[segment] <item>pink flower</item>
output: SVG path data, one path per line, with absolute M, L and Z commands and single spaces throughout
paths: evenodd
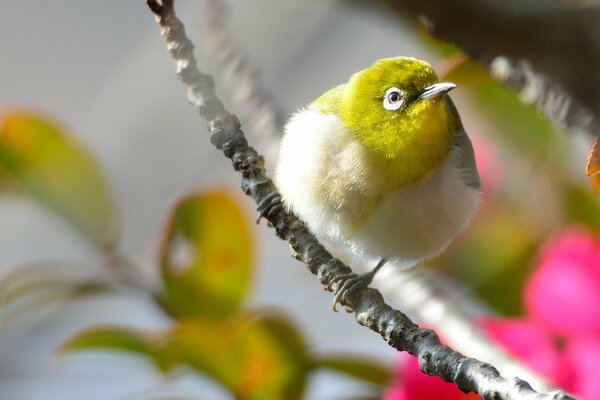
M 450 400 L 474 400 L 480 398 L 475 394 L 466 394 L 461 391 L 453 384 L 446 382 L 439 378 L 426 375 L 420 371 L 417 359 L 403 352 L 395 376 L 395 380 L 391 387 L 387 389 L 382 400 L 419 400 L 423 399 Z
M 507 351 L 558 386 L 570 392 L 576 393 L 582 400 L 600 399 L 600 306 L 600 242 L 591 231 L 584 228 L 573 228 L 560 236 L 549 241 L 542 249 L 538 258 L 538 266 L 531 274 L 525 286 L 524 303 L 528 316 L 515 319 L 484 319 L 482 324 L 492 339 L 505 347 Z
M 571 379 L 570 371 L 565 367 L 555 339 L 549 331 L 539 322 L 526 318 L 501 319 L 489 317 L 479 320 L 480 324 L 491 339 L 502 346 L 507 352 L 523 362 L 536 372 L 558 386 L 565 387 Z
M 600 333 L 600 264 L 600 242 L 594 237 L 592 233 L 584 229 L 574 229 L 560 237 L 549 242 L 542 252 L 539 266 L 531 275 L 526 285 L 524 300 L 526 309 L 529 315 L 546 325 L 552 332 L 570 337 Z
M 538 265 L 526 282 L 524 297 L 526 316 L 504 319 L 493 317 L 482 318 L 478 322 L 491 338 L 509 353 L 553 384 L 569 392 L 575 393 L 582 400 L 600 400 L 600 309 L 600 240 L 589 230 L 582 228 L 574 228 L 562 235 L 549 241 L 542 249 L 538 258 Z M 455 400 L 476 399 L 476 395 L 465 395 L 454 386 L 437 378 L 426 376 L 420 372 L 416 359 L 405 357 L 400 367 L 396 380 L 384 395 L 384 400 L 407 400 L 428 399 Z
M 565 349 L 565 356 L 567 369 L 570 366 L 574 373 L 569 389 L 578 395 L 580 400 L 595 400 L 600 399 L 600 337 L 587 336 L 569 340 Z

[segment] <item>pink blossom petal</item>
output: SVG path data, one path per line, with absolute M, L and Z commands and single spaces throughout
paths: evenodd
M 387 388 L 384 394 L 383 395 L 382 400 L 411 400 L 406 397 L 405 389 L 403 385 L 399 382 L 391 387 Z
M 580 254 L 576 256 L 562 254 L 555 258 L 549 258 L 536 270 L 532 273 L 526 285 L 524 298 L 525 308 L 530 315 L 547 325 L 553 332 L 568 336 L 575 336 L 600 332 L 600 279 L 591 270 L 600 266 L 600 261 L 591 255 L 586 259 Z M 594 265 L 590 265 L 593 261 Z
M 476 399 L 480 397 L 473 394 L 468 395 L 459 390 L 455 385 L 444 381 L 437 377 L 428 376 L 420 371 L 417 359 L 409 355 L 403 354 L 396 382 L 392 386 L 384 395 L 384 400 L 410 400 L 425 399 L 448 400 L 459 400 Z
M 569 371 L 563 365 L 560 353 L 551 334 L 546 330 L 543 325 L 533 320 L 523 318 L 503 319 L 489 317 L 479 320 L 480 324 L 488 334 L 490 338 L 504 347 L 508 353 L 522 361 L 532 369 L 560 387 L 570 379 Z
M 589 229 L 580 226 L 571 228 L 561 235 L 550 240 L 542 249 L 540 253 L 540 264 L 542 265 L 550 261 L 557 263 L 569 262 L 572 264 L 577 264 L 586 269 L 600 280 L 600 241 Z
M 596 400 L 600 399 L 600 337 L 580 337 L 576 339 L 569 340 L 565 349 L 565 354 L 567 362 L 571 367 L 574 372 L 574 378 L 570 390 L 577 395 L 579 400 Z

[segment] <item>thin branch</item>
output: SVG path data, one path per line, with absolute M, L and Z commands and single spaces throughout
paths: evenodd
M 539 394 L 526 382 L 516 378 L 511 380 L 503 379 L 494 367 L 463 355 L 440 343 L 439 337 L 431 330 L 419 328 L 405 315 L 387 305 L 379 291 L 369 288 L 354 291 L 347 299 L 346 305 L 354 309 L 357 322 L 378 333 L 395 349 L 408 352 L 417 357 L 422 371 L 454 383 L 464 392 L 475 391 L 486 399 L 503 400 L 513 399 L 534 400 L 548 399 L 565 400 L 574 398 L 562 392 Z M 264 160 L 246 141 L 237 118 L 226 110 L 215 94 L 214 79 L 210 76 L 202 73 L 197 69 L 193 45 L 186 35 L 182 22 L 176 17 L 173 6 L 173 0 L 148 0 L 149 7 L 155 13 L 169 51 L 175 62 L 177 74 L 187 88 L 189 101 L 207 123 L 212 143 L 232 160 L 234 169 L 242 173 L 242 190 L 258 203 L 277 190 L 273 182 L 265 175 Z M 307 265 L 312 274 L 317 275 L 322 285 L 326 288 L 333 278 L 352 272 L 350 268 L 335 258 L 323 247 L 298 218 L 283 211 L 277 211 L 268 218 L 275 228 L 278 236 L 290 243 L 294 257 Z M 334 291 L 339 288 L 334 284 Z
M 284 121 L 282 114 L 268 92 L 262 84 L 258 70 L 252 66 L 249 59 L 236 45 L 234 38 L 228 30 L 225 5 L 222 0 L 204 0 L 200 2 L 201 27 L 201 35 L 199 39 L 202 47 L 208 58 L 216 64 L 236 109 L 240 111 L 240 118 L 245 122 L 246 132 L 258 148 L 265 152 L 268 160 L 271 155 L 276 155 Z
M 377 283 L 385 297 L 391 302 L 401 305 L 401 309 L 424 324 L 434 327 L 449 345 L 461 350 L 467 351 L 472 356 L 492 364 L 505 376 L 518 376 L 526 380 L 533 386 L 542 391 L 552 390 L 550 384 L 542 377 L 521 363 L 492 341 L 474 321 L 483 315 L 489 315 L 490 311 L 468 293 L 465 287 L 436 271 L 424 268 L 416 268 L 400 271 L 389 268 L 379 274 Z
M 496 56 L 488 65 L 491 75 L 505 85 L 512 88 L 518 92 L 521 99 L 524 103 L 532 105 L 554 125 L 564 132 L 582 132 L 595 136 L 600 128 L 600 118 L 593 113 L 577 98 L 571 94 L 561 85 L 545 74 L 537 70 L 526 59 L 513 60 L 506 56 Z

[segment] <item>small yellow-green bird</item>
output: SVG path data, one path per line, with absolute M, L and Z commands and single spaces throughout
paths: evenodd
M 451 83 L 438 83 L 437 75 L 428 63 L 408 56 L 378 60 L 370 67 L 352 75 L 348 82 L 328 91 L 307 107 L 294 114 L 285 128 L 275 179 L 284 207 L 299 216 L 317 237 L 346 247 L 363 258 L 381 260 L 370 273 L 345 277 L 334 300 L 334 308 L 350 290 L 370 284 L 375 274 L 387 260 L 393 261 L 405 269 L 442 252 L 456 235 L 465 228 L 477 209 L 480 198 L 480 182 L 471 144 L 448 92 L 457 86 Z

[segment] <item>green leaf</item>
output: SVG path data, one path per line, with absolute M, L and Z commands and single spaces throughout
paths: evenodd
M 247 293 L 253 258 L 253 245 L 247 219 L 239 206 L 232 197 L 221 191 L 189 196 L 181 201 L 176 207 L 171 219 L 161 250 L 161 271 L 165 289 L 166 303 L 177 315 L 211 318 L 223 318 L 236 311 Z
M 341 355 L 330 355 L 328 356 L 320 356 L 313 361 L 314 368 L 323 368 L 332 370 L 361 380 L 379 386 L 386 386 L 391 382 L 392 375 L 389 369 L 381 366 L 381 363 L 364 359 L 357 356 Z
M 512 146 L 519 151 L 535 158 L 547 156 L 557 143 L 556 131 L 550 122 L 546 119 L 532 106 L 523 103 L 515 92 L 505 87 L 494 80 L 490 79 L 473 87 L 472 93 L 475 104 L 484 112 L 491 122 L 490 126 L 495 127 L 496 133 L 504 139 Z
M 304 343 L 297 343 L 297 332 L 284 320 L 274 316 L 259 317 L 238 316 L 223 320 L 189 320 L 181 321 L 175 326 L 164 331 L 148 334 L 121 327 L 97 327 L 82 332 L 74 336 L 61 346 L 61 350 L 68 352 L 106 349 L 129 352 L 148 357 L 162 372 L 170 372 L 181 367 L 188 367 L 210 377 L 231 391 L 235 398 L 243 400 L 300 399 L 304 389 L 308 369 L 304 359 L 298 356 L 304 352 L 305 347 Z M 300 344 L 302 351 L 290 349 L 290 343 L 285 342 L 283 333 L 291 334 L 292 343 Z
M 21 266 L 0 277 L 0 319 L 5 319 L 10 316 L 20 315 L 29 310 L 59 301 L 72 299 L 83 296 L 106 292 L 111 288 L 108 282 L 84 273 L 80 265 L 73 265 L 49 263 L 35 263 Z
M 178 366 L 186 365 L 208 375 L 230 389 L 237 399 L 263 400 L 274 399 L 299 399 L 302 392 L 306 371 L 282 344 L 260 321 L 243 318 L 216 321 L 202 320 L 184 321 L 169 331 L 161 340 L 162 345 L 160 359 L 161 368 L 168 371 Z
M 33 197 L 68 220 L 102 246 L 107 247 L 113 246 L 118 238 L 118 220 L 115 209 L 100 171 L 87 152 L 50 122 L 38 116 L 24 113 L 22 114 L 11 114 L 6 117 L 0 132 L 0 186 L 12 186 L 7 178 L 16 183 L 19 190 Z
M 424 25 L 420 24 L 416 32 L 420 38 L 421 42 L 436 52 L 441 56 L 445 58 L 449 58 L 461 53 L 461 49 L 457 46 L 450 42 L 436 38 L 430 34 Z
M 127 328 L 112 326 L 96 327 L 79 333 L 67 340 L 60 348 L 61 351 L 67 352 L 97 350 L 113 350 L 124 351 L 147 356 L 154 357 L 155 351 L 152 341 L 143 333 Z
M 304 338 L 296 326 L 290 321 L 281 315 L 270 313 L 261 315 L 259 321 L 267 330 L 289 353 L 290 357 L 301 362 L 307 362 L 309 357 L 308 352 Z
M 600 201 L 597 196 L 586 188 L 576 187 L 566 187 L 564 193 L 565 199 L 566 213 L 570 220 L 585 224 L 596 232 L 600 233 Z
M 463 53 L 459 53 L 447 59 L 446 59 L 438 69 L 439 77 L 440 81 L 452 82 L 462 87 L 465 85 L 471 85 L 485 83 L 491 80 L 490 76 L 486 68 L 480 64 L 470 59 Z
M 539 244 L 540 233 L 530 224 L 515 209 L 495 207 L 494 213 L 490 213 L 476 224 L 469 235 L 463 239 L 462 244 L 444 256 L 443 269 L 452 274 L 460 281 L 472 287 L 478 296 L 500 314 L 508 316 L 522 314 L 522 286 L 531 272 L 527 267 L 529 260 Z
M 282 315 L 270 314 L 263 314 L 258 321 L 278 345 L 282 351 L 286 352 L 286 357 L 289 361 L 289 366 L 294 369 L 293 374 L 297 379 L 292 380 L 290 384 L 289 392 L 299 394 L 303 392 L 306 382 L 307 372 L 309 371 L 311 362 L 310 357 L 305 340 L 298 328 Z

